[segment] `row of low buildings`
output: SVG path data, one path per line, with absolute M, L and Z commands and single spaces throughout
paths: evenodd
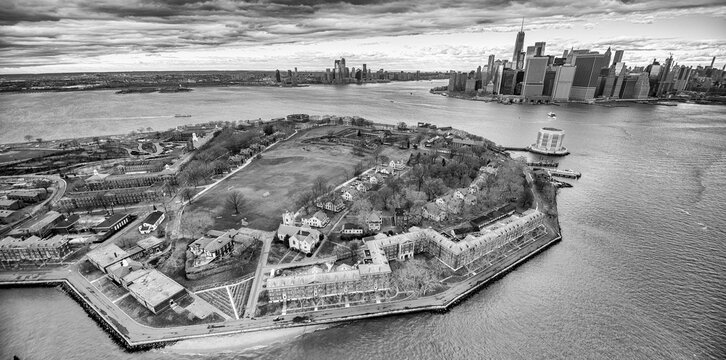
M 16 228 L 0 241 L 0 259 L 5 262 L 42 261 L 58 261 L 65 257 L 71 250 L 70 245 L 73 239 L 80 236 L 71 234 L 76 233 L 81 229 L 76 229 L 80 219 L 80 215 L 65 216 L 53 210 L 36 219 L 28 222 Z M 88 229 L 94 233 L 91 238 L 105 238 L 118 231 L 131 221 L 131 216 L 119 213 L 108 216 Z M 81 236 L 85 239 L 84 243 L 88 241 L 89 236 Z
M 147 187 L 161 182 L 168 181 L 175 182 L 176 171 L 168 168 L 159 172 L 149 173 L 134 173 L 112 174 L 102 174 L 94 170 L 94 174 L 84 180 L 85 183 L 89 190 L 104 190 L 124 188 Z
M 12 204 L 15 200 L 20 206 L 16 208 L 21 208 L 24 204 L 31 204 L 39 202 L 47 197 L 48 193 L 45 189 L 17 189 L 6 192 L 4 202 L 5 202 L 4 206 L 18 206 Z
M 172 305 L 182 297 L 186 295 L 186 291 L 184 287 L 162 273 L 154 269 L 145 268 L 142 264 L 133 259 L 134 255 L 112 244 L 94 250 L 86 254 L 89 262 L 105 273 L 114 281 L 129 291 L 130 295 L 152 312 L 156 314 Z
M 434 200 L 424 205 L 422 213 L 423 217 L 438 222 L 444 221 L 450 214 L 459 214 L 462 210 L 464 205 L 472 206 L 477 204 L 477 198 L 476 194 L 481 190 L 489 176 L 497 175 L 497 168 L 490 166 L 480 168 L 478 175 L 467 188 L 462 188 L 454 190 L 449 193 Z
M 118 206 L 128 204 L 134 204 L 142 202 L 153 202 L 159 200 L 161 195 L 159 190 L 147 187 L 142 187 L 138 188 L 127 188 L 108 190 L 91 191 L 67 194 L 57 202 L 58 207 L 64 211 L 73 211 L 81 209 L 109 207 Z
M 392 160 L 388 165 L 377 165 L 373 173 L 367 173 L 359 176 L 359 178 L 340 190 L 340 195 L 343 200 L 348 201 L 353 201 L 357 199 L 365 193 L 378 185 L 382 184 L 388 176 L 399 174 L 406 169 L 405 163 L 401 160 Z
M 266 286 L 271 302 L 285 302 L 293 300 L 302 300 L 333 296 L 345 296 L 358 293 L 373 293 L 389 289 L 391 271 L 389 260 L 405 261 L 420 253 L 426 253 L 434 256 L 453 270 L 457 270 L 494 252 L 493 251 L 542 227 L 544 214 L 534 209 L 530 209 L 521 214 L 514 214 L 487 226 L 459 241 L 455 241 L 431 229 L 411 228 L 409 232 L 393 236 L 376 238 L 366 241 L 360 250 L 364 263 L 355 266 L 341 265 L 325 271 L 321 268 L 314 267 L 305 272 L 284 276 L 272 277 L 267 280 Z
M 62 259 L 72 252 L 71 242 L 72 238 L 67 235 L 56 235 L 44 238 L 34 235 L 26 238 L 6 237 L 0 240 L 0 261 L 5 263 L 26 262 L 58 261 Z

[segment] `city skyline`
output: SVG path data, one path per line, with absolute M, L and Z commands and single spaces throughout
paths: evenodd
M 258 3 L 215 1 L 152 1 L 117 3 L 66 2 L 61 6 L 43 0 L 12 3 L 0 13 L 0 73 L 82 72 L 87 71 L 236 70 L 262 70 L 294 68 L 319 71 L 329 67 L 331 58 L 352 58 L 357 63 L 367 63 L 370 69 L 441 71 L 472 68 L 486 64 L 491 53 L 498 59 L 511 59 L 514 41 L 524 18 L 524 48 L 537 42 L 547 42 L 546 54 L 560 56 L 565 49 L 588 48 L 602 52 L 608 47 L 625 50 L 624 61 L 630 65 L 646 65 L 655 58 L 662 59 L 672 53 L 675 63 L 708 66 L 715 55 L 717 68 L 723 66 L 726 55 L 726 40 L 718 36 L 726 27 L 726 6 L 717 1 L 704 0 L 685 5 L 675 1 L 620 2 L 580 1 L 576 5 L 555 1 L 539 1 L 523 4 L 495 1 L 445 5 L 438 2 L 320 1 L 293 1 L 275 0 Z

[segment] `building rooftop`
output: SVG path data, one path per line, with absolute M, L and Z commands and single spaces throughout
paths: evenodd
M 370 213 L 366 220 L 367 222 L 372 223 L 377 223 L 382 222 L 382 220 L 380 214 L 376 211 L 374 211 Z
M 334 283 L 344 281 L 356 281 L 360 279 L 360 274 L 358 270 L 347 270 L 324 272 L 323 273 L 321 268 L 320 271 L 311 271 L 307 273 L 271 278 L 267 280 L 267 289 L 281 288 L 306 285 L 313 283 L 319 283 L 323 284 L 328 283 Z
M 9 193 L 9 195 L 24 196 L 34 196 L 44 194 L 46 193 L 46 191 L 42 189 L 26 189 L 22 190 L 14 190 Z
M 195 246 L 208 252 L 213 253 L 224 247 L 232 241 L 235 236 L 229 233 L 225 233 L 215 238 L 206 236 L 204 236 L 194 241 L 190 246 Z
M 34 222 L 28 225 L 21 227 L 29 232 L 36 232 L 53 223 L 63 216 L 55 211 L 49 211 L 45 216 Z
M 155 307 L 177 294 L 185 290 L 184 287 L 174 281 L 159 271 L 150 269 L 142 269 L 131 272 L 122 279 L 128 284 L 127 289 L 137 298 L 142 300 L 151 307 Z
M 165 214 L 161 211 L 152 211 L 142 222 L 142 224 L 154 224 Z
M 105 246 L 97 248 L 89 252 L 87 256 L 91 261 L 99 265 L 102 269 L 110 265 L 120 261 L 129 257 L 129 254 L 114 244 L 110 244 Z
M 78 222 L 80 218 L 80 214 L 73 214 L 65 218 L 57 223 L 56 223 L 54 227 L 60 229 L 64 229 L 69 227 L 72 226 Z
M 126 214 L 120 213 L 116 213 L 114 214 L 109 216 L 101 223 L 93 227 L 98 228 L 109 228 L 113 226 L 124 219 L 130 215 Z
M 343 223 L 342 229 L 362 229 L 362 227 L 360 225 L 352 223 L 345 223 L 344 225 Z
M 150 236 L 137 242 L 137 246 L 141 247 L 142 249 L 146 250 L 164 242 L 164 239 L 155 237 L 154 236 Z
M 122 279 L 132 272 L 143 268 L 143 265 L 139 262 L 129 259 L 125 259 L 108 267 L 108 274 L 112 274 L 118 279 Z
M 8 207 L 18 203 L 18 200 L 2 199 L 0 199 L 0 207 Z
M 68 236 L 62 235 L 57 235 L 55 236 L 43 239 L 37 236 L 32 236 L 23 240 L 23 239 L 11 237 L 6 237 L 0 240 L 0 248 L 10 249 L 8 248 L 55 248 L 66 245 L 71 240 Z
M 14 212 L 15 214 L 15 210 L 6 210 L 0 209 L 0 218 L 5 218 L 11 216 Z

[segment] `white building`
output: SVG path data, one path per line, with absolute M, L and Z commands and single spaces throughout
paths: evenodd
M 564 155 L 568 153 L 567 149 L 563 146 L 562 146 L 565 134 L 564 130 L 550 127 L 546 127 L 539 130 L 536 142 L 530 146 L 530 151 L 543 154 L 556 155 Z

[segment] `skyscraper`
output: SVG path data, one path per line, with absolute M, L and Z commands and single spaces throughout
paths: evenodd
M 568 101 L 571 91 L 573 81 L 576 70 L 576 66 L 568 65 L 564 65 L 556 67 L 556 71 L 555 78 L 553 86 L 552 95 L 552 101 Z
M 533 99 L 542 95 L 544 86 L 544 78 L 547 67 L 548 57 L 532 57 L 527 60 L 525 68 L 524 80 L 523 83 L 522 94 L 525 98 L 527 100 Z
M 521 30 L 517 33 L 517 37 L 516 38 L 512 62 L 513 62 L 514 66 L 518 66 L 519 64 L 519 60 L 523 49 L 525 32 L 524 34 L 523 29 L 524 17 L 522 20 Z
M 494 72 L 495 72 L 495 55 L 490 55 L 488 59 L 487 75 L 485 81 L 486 85 L 488 82 L 492 80 Z
M 624 53 L 624 50 L 616 50 L 615 53 L 613 61 L 613 63 L 617 63 L 622 62 L 622 58 Z
M 604 66 L 606 59 L 605 54 L 583 54 L 575 53 L 572 64 L 576 66 L 576 70 L 571 89 L 570 98 L 574 100 L 587 100 L 594 99 L 598 83 L 598 78 L 600 75 L 600 71 Z
M 666 91 L 670 90 L 670 86 L 667 83 L 667 79 L 670 73 L 672 62 L 673 60 L 672 55 L 667 58 L 663 67 L 659 75 L 659 78 L 656 87 L 655 92 L 655 96 L 659 97 L 663 95 Z
M 611 49 L 609 46 L 608 48 L 604 54 L 603 67 L 608 67 L 610 66 L 611 54 Z

